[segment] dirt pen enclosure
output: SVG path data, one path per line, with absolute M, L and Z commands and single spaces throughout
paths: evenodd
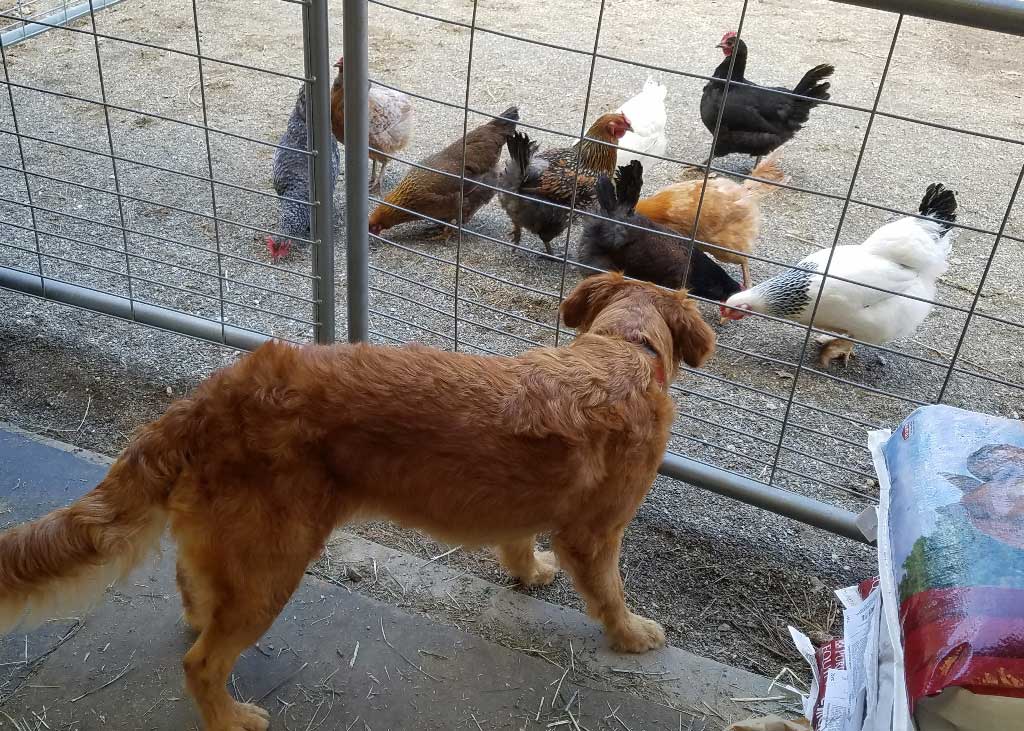
M 1024 46 L 1013 36 L 905 16 L 879 93 L 898 15 L 821 0 L 516 2 L 512 0 L 396 0 L 396 5 L 461 23 L 455 26 L 374 2 L 369 5 L 370 78 L 449 105 L 416 99 L 416 133 L 403 158 L 419 160 L 462 135 L 467 95 L 467 57 L 474 40 L 468 106 L 494 114 L 518 103 L 522 121 L 566 136 L 530 131 L 543 147 L 570 144 L 584 121 L 616 108 L 639 90 L 650 72 L 668 86 L 668 158 L 700 164 L 712 144 L 698 111 L 704 79 L 665 73 L 607 57 L 708 77 L 719 62 L 718 39 L 739 25 L 751 51 L 746 74 L 755 82 L 792 85 L 815 63 L 835 64 L 831 101 L 884 114 L 822 104 L 782 154 L 782 166 L 798 190 L 782 189 L 764 200 L 758 257 L 791 264 L 820 247 L 858 243 L 898 211 L 915 212 L 926 185 L 938 180 L 957 191 L 960 211 L 948 271 L 939 282 L 939 304 L 914 337 L 881 351 L 860 345 L 848 367 L 821 371 L 803 357 L 806 327 L 754 318 L 717 327 L 720 351 L 703 370 L 685 372 L 674 387 L 680 410 L 670 451 L 857 512 L 878 498 L 865 436 L 872 427 L 893 427 L 917 405 L 934 401 L 1020 419 L 1024 358 L 1024 202 L 1013 200 L 1024 165 Z M 0 94 L 0 267 L 39 274 L 269 335 L 306 343 L 314 337 L 313 276 L 308 246 L 272 266 L 263 240 L 278 227 L 270 161 L 305 74 L 301 6 L 276 0 L 207 3 L 128 0 L 3 50 L 8 93 Z M 623 567 L 630 604 L 666 625 L 672 644 L 771 676 L 795 659 L 784 625 L 828 633 L 837 613 L 829 590 L 874 573 L 871 549 L 663 477 L 627 533 Z M 109 454 L 120 451 L 132 429 L 163 411 L 168 401 L 237 356 L 229 349 L 0 290 L 0 419 Z M 426 223 L 409 223 L 370 240 L 370 326 L 373 342 L 455 346 L 456 273 L 459 349 L 511 355 L 533 346 L 567 342 L 556 305 L 583 274 L 573 265 L 580 224 L 572 225 L 568 261 L 542 258 L 540 240 L 524 233 L 521 250 L 476 235 L 509 241 L 509 221 L 496 201 L 478 212 L 463 235 L 438 244 Z M 334 199 L 339 340 L 346 333 L 344 172 Z M 388 525 L 368 525 L 359 530 L 382 543 L 432 557 L 447 548 Z M 502 576 L 489 555 L 455 552 L 444 560 L 490 579 Z M 686 167 L 665 161 L 645 173 L 645 193 L 678 179 Z M 577 601 L 564 577 L 536 595 L 573 606 Z M 342 12 L 338 2 L 329 20 L 332 56 L 341 56 Z M 754 260 L 755 283 L 782 271 L 780 265 Z M 388 166 L 385 193 L 408 169 L 398 161 Z M 745 158 L 717 160 L 722 169 L 747 171 Z M 976 135 L 896 118 L 892 115 L 983 133 Z M 469 111 L 470 128 L 487 119 Z

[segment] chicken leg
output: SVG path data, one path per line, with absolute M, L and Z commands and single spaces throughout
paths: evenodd
M 378 195 L 380 192 L 380 187 L 377 169 L 377 161 L 370 157 L 371 165 L 371 172 L 368 189 L 371 194 L 376 192 Z
M 750 288 L 749 259 L 745 257 L 742 260 L 740 264 L 742 275 L 742 285 L 744 290 L 748 289 Z
M 818 365 L 823 368 L 828 368 L 832 362 L 837 359 L 841 359 L 844 367 L 848 366 L 848 363 L 853 351 L 854 343 L 841 337 L 821 336 L 817 340 L 822 346 L 819 354 Z
M 386 158 L 381 160 L 379 164 L 380 166 L 372 183 L 371 186 L 377 193 L 379 195 L 381 194 L 385 168 L 389 160 Z M 375 162 L 375 170 L 376 168 L 376 160 Z

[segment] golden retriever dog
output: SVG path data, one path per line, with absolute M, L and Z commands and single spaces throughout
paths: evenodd
M 268 714 L 259 707 L 234 701 L 225 686 L 238 655 L 259 639 L 285 605 L 334 529 L 353 520 L 383 517 L 466 546 L 496 546 L 502 565 L 525 586 L 550 583 L 559 565 L 566 569 L 617 651 L 642 652 L 664 645 L 664 629 L 626 609 L 618 563 L 623 533 L 655 478 L 675 412 L 667 389 L 682 362 L 698 367 L 714 352 L 715 336 L 686 294 L 610 274 L 585 279 L 561 305 L 565 323 L 581 333 L 568 347 L 534 349 L 516 358 L 486 357 L 416 347 L 388 348 L 365 345 L 305 346 L 270 343 L 211 377 L 138 434 L 96 488 L 71 505 L 0 534 L 0 631 L 99 599 L 104 589 L 155 551 L 167 524 L 177 547 L 177 579 L 188 624 L 199 634 L 184 658 L 186 681 L 208 731 L 256 731 L 268 728 Z M 535 536 L 550 533 L 553 552 L 536 552 Z

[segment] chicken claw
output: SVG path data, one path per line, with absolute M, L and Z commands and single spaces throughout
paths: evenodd
M 843 367 L 847 367 L 853 351 L 854 343 L 843 338 L 823 336 L 817 339 L 822 346 L 819 354 L 818 363 L 821 368 L 828 368 L 832 362 L 837 359 L 841 359 Z

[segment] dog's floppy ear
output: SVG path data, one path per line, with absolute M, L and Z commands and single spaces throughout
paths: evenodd
M 667 294 L 659 300 L 658 309 L 672 333 L 674 361 L 677 365 L 681 361 L 692 367 L 699 367 L 715 352 L 716 336 L 713 330 L 704 320 L 694 302 L 690 299 L 684 289 L 671 294 Z
M 611 272 L 584 279 L 561 304 L 561 314 L 566 326 L 584 331 L 588 328 L 595 318 L 621 289 L 629 283 L 621 273 Z

